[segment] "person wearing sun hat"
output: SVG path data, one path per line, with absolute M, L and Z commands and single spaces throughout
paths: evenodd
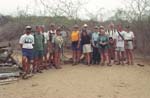
M 95 25 L 94 30 L 92 34 L 92 39 L 91 39 L 93 51 L 92 56 L 92 64 L 99 64 L 100 62 L 100 54 L 98 50 L 97 43 L 98 45 L 99 32 L 99 28 L 100 27 L 96 26 Z
M 54 37 L 54 50 L 55 48 L 54 53 L 54 67 L 57 69 L 61 69 L 62 67 L 60 65 L 61 51 L 62 53 L 63 43 L 64 41 L 62 35 L 61 36 L 61 31 L 60 26 L 58 29 L 57 27 L 56 34 Z
M 78 64 L 80 60 L 81 50 L 80 38 L 80 34 L 79 27 L 77 24 L 73 26 L 73 29 L 71 33 L 71 39 L 72 47 L 72 51 L 73 65 L 74 65 Z
M 30 65 L 33 64 L 33 49 L 34 41 L 34 37 L 31 33 L 31 31 L 32 27 L 28 25 L 28 26 L 25 27 L 25 32 L 24 33 L 20 38 L 19 43 L 22 50 L 22 58 L 23 72 L 23 79 L 25 79 L 28 74 L 32 74 L 30 72 Z
M 100 26 L 100 30 L 99 28 L 100 32 L 100 35 L 98 39 L 99 50 L 101 55 L 101 65 L 104 66 L 106 62 L 107 66 L 111 66 L 109 62 L 108 52 L 109 46 L 109 39 L 107 35 L 106 34 L 104 26 Z
M 125 41 L 125 45 L 127 60 L 127 64 L 132 65 L 134 65 L 133 55 L 133 51 L 135 43 L 135 37 L 134 33 L 130 30 L 130 26 L 128 24 L 126 27 Z
M 115 38 L 114 36 L 115 40 L 115 45 L 114 45 L 116 49 L 117 55 L 117 65 L 121 65 L 120 64 L 124 65 L 125 53 L 125 37 L 126 33 L 123 29 L 121 24 L 117 25 L 117 32 L 115 34 Z

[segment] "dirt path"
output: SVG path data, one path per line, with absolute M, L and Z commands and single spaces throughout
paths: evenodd
M 47 71 L 46 71 L 42 74 L 38 74 L 28 80 L 19 80 L 19 81 L 12 84 L 0 86 L 0 98 L 150 98 L 150 66 L 146 65 L 145 67 L 133 66 L 118 66 L 114 65 L 113 67 L 109 67 L 105 66 L 104 67 L 98 66 L 94 66 L 88 67 L 84 65 L 73 66 L 69 65 L 65 65 L 64 64 L 63 69 L 59 70 L 51 69 Z

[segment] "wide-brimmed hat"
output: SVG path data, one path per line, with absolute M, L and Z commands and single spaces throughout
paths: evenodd
M 30 30 L 32 29 L 32 27 L 28 25 L 24 28 L 27 30 L 27 29 Z
M 104 26 L 101 26 L 98 28 L 103 29 L 104 29 Z
M 94 26 L 94 29 L 98 29 L 99 27 L 98 26 Z
M 77 24 L 73 26 L 75 28 L 79 28 L 79 26 Z
M 84 24 L 83 27 L 88 27 L 88 25 L 86 24 Z

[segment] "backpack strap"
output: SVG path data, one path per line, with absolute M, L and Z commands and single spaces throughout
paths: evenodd
M 119 31 L 118 33 L 122 40 L 126 40 L 124 38 L 120 33 Z

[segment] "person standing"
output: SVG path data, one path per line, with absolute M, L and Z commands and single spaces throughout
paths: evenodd
M 79 63 L 81 54 L 81 46 L 80 42 L 81 38 L 80 40 L 80 35 L 79 26 L 77 25 L 76 24 L 73 28 L 73 32 L 72 30 L 71 35 L 72 49 L 72 53 L 73 65 L 77 65 Z
M 50 30 L 48 31 L 48 34 L 49 34 L 49 63 L 51 63 L 49 64 L 50 67 L 53 65 L 54 65 L 54 37 L 56 34 L 55 24 L 52 23 L 52 24 L 50 24 Z M 55 67 L 55 66 L 54 66 Z
M 100 55 L 101 53 L 101 65 L 104 66 L 106 61 L 107 66 L 111 66 L 109 62 L 108 52 L 109 46 L 109 39 L 107 35 L 105 34 L 105 30 L 103 26 L 100 26 L 100 35 L 98 40 Z
M 130 30 L 130 26 L 126 26 L 126 30 L 125 41 L 125 45 L 127 60 L 127 64 L 132 65 L 134 65 L 134 60 L 133 57 L 134 59 L 133 52 L 135 40 L 135 37 L 133 32 Z
M 25 30 L 25 34 L 23 34 L 20 38 L 19 43 L 22 50 L 22 58 L 23 72 L 23 78 L 24 80 L 29 73 L 30 75 L 30 68 L 31 66 L 29 65 L 33 64 L 33 53 L 34 39 L 33 35 L 31 33 L 31 28 L 32 30 L 31 26 L 26 26 Z
M 42 33 L 44 37 L 44 51 L 43 58 L 44 56 L 43 61 L 45 69 L 48 69 L 49 65 L 48 67 L 48 55 L 49 47 L 48 47 L 50 42 L 49 41 L 49 36 L 48 32 L 45 32 L 44 30 L 44 26 L 41 26 Z
M 67 46 L 68 37 L 68 33 L 65 31 L 65 27 L 63 25 L 61 28 L 61 32 L 60 32 L 62 37 L 63 37 L 64 42 L 63 47 L 64 48 L 68 47 Z
M 82 32 L 81 41 L 83 48 L 83 52 L 85 56 L 86 60 L 86 64 L 89 65 L 90 65 L 91 61 L 91 55 L 90 55 L 92 51 L 91 42 L 91 37 L 88 35 L 86 30 L 83 30 Z
M 43 54 L 44 50 L 44 37 L 42 33 L 41 27 L 40 26 L 36 26 L 36 32 L 34 34 L 35 43 L 34 48 L 34 63 L 35 61 L 34 66 L 34 73 L 39 72 L 37 73 L 42 73 L 41 69 L 39 68 L 44 66 L 42 64 L 43 62 L 43 58 L 44 54 L 43 56 L 44 52 Z
M 92 34 L 92 41 L 91 39 L 93 51 L 92 58 L 92 64 L 99 64 L 100 62 L 100 55 L 97 44 L 98 44 L 99 32 L 99 27 L 97 26 L 94 27 L 94 32 Z
M 60 66 L 61 60 L 61 53 L 63 46 L 63 37 L 62 37 L 60 32 L 61 32 L 60 28 L 59 27 L 56 31 L 56 35 L 54 37 L 54 50 L 55 48 L 54 53 L 54 65 L 56 69 L 60 69 L 63 67 Z
M 109 53 L 109 60 L 110 64 L 114 63 L 116 59 L 116 56 L 114 44 L 114 40 L 115 34 L 116 32 L 114 28 L 114 24 L 112 22 L 109 26 L 108 34 L 109 40 L 109 51 L 108 49 Z M 113 59 L 113 63 L 112 61 Z
M 115 34 L 115 45 L 117 53 L 117 57 L 118 61 L 117 60 L 117 65 L 121 65 L 120 64 L 124 65 L 125 53 L 125 34 L 126 32 L 122 30 L 122 26 L 120 25 L 118 25 L 117 28 L 117 32 Z

